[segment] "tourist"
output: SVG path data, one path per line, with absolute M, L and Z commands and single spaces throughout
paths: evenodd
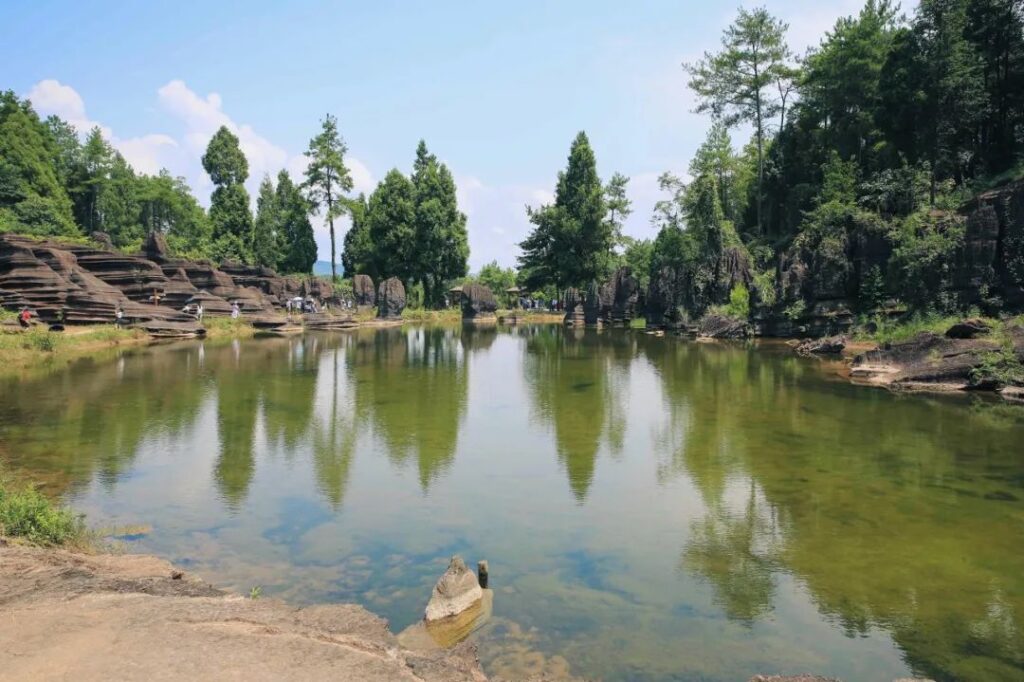
M 232 303 L 231 314 L 231 319 L 237 319 L 240 315 L 240 311 L 239 306 L 237 301 Z
M 200 323 L 203 319 L 204 311 L 203 305 L 200 301 L 196 306 L 196 318 Z
M 115 314 L 115 325 L 119 327 L 123 325 L 123 311 L 121 307 L 118 307 Z
M 24 307 L 18 317 L 18 321 L 22 328 L 29 328 L 31 321 L 31 317 L 32 315 L 28 307 Z

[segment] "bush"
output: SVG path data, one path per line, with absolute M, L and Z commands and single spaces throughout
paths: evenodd
M 33 543 L 48 546 L 65 545 L 82 541 L 86 533 L 83 518 L 68 509 L 56 506 L 38 491 L 30 487 L 16 489 L 5 480 L 0 479 L 0 535 L 22 538 Z

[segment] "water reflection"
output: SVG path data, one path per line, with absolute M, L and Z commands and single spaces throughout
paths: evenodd
M 144 349 L 108 362 L 83 362 L 40 380 L 0 384 L 0 461 L 27 470 L 55 494 L 68 495 L 96 515 L 155 525 L 147 546 L 243 589 L 258 583 L 298 601 L 360 599 L 402 627 L 416 619 L 445 558 L 455 552 L 492 561 L 501 593 L 484 657 L 496 672 L 540 669 L 608 679 L 741 678 L 757 673 L 810 670 L 856 679 L 919 673 L 938 679 L 1020 679 L 1024 674 L 1024 471 L 1022 410 L 868 390 L 825 378 L 813 363 L 762 347 L 695 344 L 631 333 L 523 326 L 514 328 L 412 328 Z

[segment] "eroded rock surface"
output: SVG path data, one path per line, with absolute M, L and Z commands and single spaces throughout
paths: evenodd
M 447 569 L 435 586 L 425 612 L 425 619 L 429 622 L 455 616 L 477 605 L 484 596 L 474 572 L 470 570 L 459 556 L 453 556 Z
M 797 345 L 795 351 L 803 355 L 828 354 L 840 354 L 845 349 L 847 341 L 845 336 L 839 335 L 837 336 L 828 337 L 817 339 L 809 339 L 804 341 Z
M 151 556 L 92 556 L 0 543 L 0 680 L 67 680 L 92 681 L 150 679 L 170 680 L 231 679 L 252 681 L 325 679 L 376 682 L 406 680 L 479 682 L 485 680 L 472 647 L 464 644 L 452 651 L 412 651 L 401 646 L 384 620 L 355 605 L 335 605 L 295 608 L 273 599 L 249 599 L 226 594 Z
M 406 305 L 406 294 L 404 286 L 397 277 L 391 277 L 381 282 L 377 293 L 378 317 L 382 319 L 394 320 L 401 319 L 402 313 Z
M 376 303 L 376 295 L 373 281 L 368 275 L 362 274 L 356 274 L 353 278 L 353 292 L 355 305 L 360 308 L 372 308 Z
M 464 320 L 472 320 L 493 319 L 497 308 L 497 300 L 489 287 L 478 283 L 471 283 L 463 286 L 462 291 L 462 316 Z

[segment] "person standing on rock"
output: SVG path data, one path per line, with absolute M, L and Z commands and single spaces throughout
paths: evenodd
M 240 311 L 237 300 L 232 303 L 231 314 L 231 319 L 238 319 L 240 315 Z
M 119 327 L 123 325 L 123 311 L 121 307 L 118 307 L 115 314 L 115 325 Z
M 24 307 L 18 317 L 19 324 L 23 328 L 28 328 L 30 325 L 31 317 L 31 313 L 28 307 Z
M 204 313 L 204 309 L 202 303 L 198 302 L 196 309 L 196 317 L 198 322 L 202 322 L 203 317 Z

